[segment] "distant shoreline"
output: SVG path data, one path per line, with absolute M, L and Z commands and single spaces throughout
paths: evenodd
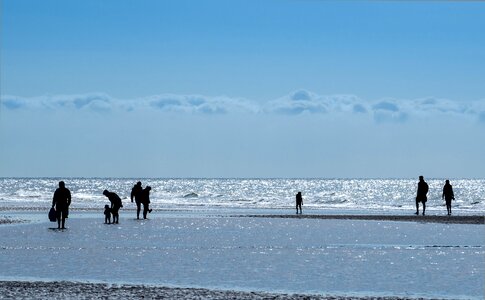
M 220 217 L 262 218 L 300 219 L 342 220 L 378 221 L 410 222 L 431 223 L 454 224 L 462 224 L 485 225 L 485 215 L 454 215 L 450 216 L 442 215 L 405 215 L 352 214 L 304 214 L 300 215 L 292 214 L 233 214 L 231 215 L 220 215 Z M 23 223 L 27 220 L 18 219 L 7 216 L 0 216 L 0 225 L 5 224 Z M 80 210 L 73 210 L 79 212 L 83 212 L 99 211 L 99 209 L 84 209 Z M 41 210 L 29 210 L 32 211 L 37 212 Z M 128 209 L 128 211 L 135 211 L 132 209 Z
M 419 216 L 413 215 L 351 215 L 347 214 L 343 215 L 304 215 L 306 214 L 298 215 L 294 215 L 241 215 L 236 217 L 275 218 L 307 219 L 322 219 L 329 220 L 333 219 L 340 220 L 355 220 L 378 221 L 389 221 L 412 222 L 437 223 L 452 224 L 468 224 L 485 225 L 485 215 L 472 215 L 446 216 L 428 215 L 424 216 L 420 215 Z

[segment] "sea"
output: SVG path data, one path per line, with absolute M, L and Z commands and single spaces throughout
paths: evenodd
M 304 211 L 354 211 L 374 213 L 407 213 L 415 210 L 415 199 L 418 179 L 321 179 L 241 178 L 0 178 L 0 210 L 43 210 L 50 207 L 53 194 L 61 179 L 65 182 L 72 195 L 72 209 L 87 210 L 102 209 L 108 200 L 102 193 L 105 189 L 118 194 L 122 198 L 125 208 L 129 207 L 131 189 L 137 181 L 141 181 L 143 186 L 151 186 L 150 200 L 152 209 L 179 210 L 246 209 L 273 209 L 280 210 L 294 209 L 296 192 L 302 191 Z M 456 199 L 452 205 L 455 212 L 461 214 L 485 214 L 485 179 L 450 179 Z M 442 190 L 446 179 L 427 179 L 430 188 L 428 194 L 427 211 L 446 211 L 442 197 Z

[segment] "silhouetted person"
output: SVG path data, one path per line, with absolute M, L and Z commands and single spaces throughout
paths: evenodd
M 122 206 L 123 207 L 121 199 L 117 194 L 113 192 L 109 192 L 108 190 L 104 190 L 103 193 L 108 198 L 111 203 L 111 211 L 113 218 L 113 224 L 118 224 L 119 222 L 119 210 Z
M 451 201 L 454 200 L 455 200 L 452 186 L 449 182 L 447 179 L 443 188 L 442 199 L 445 199 L 446 203 L 447 211 L 448 215 L 451 215 Z
M 65 183 L 63 181 L 59 181 L 59 186 L 56 190 L 53 197 L 52 207 L 55 207 L 56 211 L 56 215 L 58 223 L 58 229 L 65 229 L 65 220 L 68 216 L 68 210 L 71 203 L 71 194 L 69 190 L 65 187 Z M 61 226 L 62 223 L 62 228 Z
M 300 210 L 300 214 L 302 214 L 302 207 L 303 201 L 301 192 L 298 192 L 296 195 L 296 214 L 298 214 L 298 209 Z
M 428 185 L 424 180 L 423 176 L 419 176 L 419 180 L 417 192 L 416 201 L 416 215 L 419 215 L 419 202 L 422 202 L 423 208 L 423 215 L 425 215 L 426 204 L 427 198 L 427 194 L 429 189 Z
M 149 194 L 150 194 L 151 187 L 149 186 L 147 186 L 142 192 L 142 201 L 141 201 L 143 205 L 143 218 L 146 219 L 147 217 L 147 213 L 151 213 L 151 211 L 153 210 L 149 209 L 150 198 Z
M 132 188 L 131 195 L 131 201 L 132 203 L 135 198 L 135 202 L 137 207 L 137 219 L 139 219 L 140 211 L 141 211 L 142 197 L 143 187 L 142 189 L 142 184 L 140 181 Z
M 109 205 L 105 205 L 104 216 L 105 214 L 105 224 L 111 224 L 111 210 Z

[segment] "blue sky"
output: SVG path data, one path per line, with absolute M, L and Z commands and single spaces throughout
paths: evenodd
M 397 1 L 316 1 L 47 1 L 3 0 L 2 4 L 1 33 L 0 176 L 102 176 L 125 177 L 416 177 L 422 174 L 428 177 L 483 177 L 485 144 L 485 2 Z

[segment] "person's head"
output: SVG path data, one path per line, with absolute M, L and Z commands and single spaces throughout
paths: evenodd
M 149 187 L 148 185 L 145 189 L 148 191 L 152 190 L 151 189 L 150 185 Z
M 449 184 L 449 180 L 446 180 L 445 183 L 448 184 Z
M 62 180 L 61 182 L 60 180 L 59 185 L 60 188 L 64 188 L 65 186 L 65 184 Z
M 108 196 L 109 191 L 108 190 L 104 190 L 103 193 L 103 195 Z
M 105 209 L 109 209 L 110 208 L 109 205 L 105 205 Z
M 139 180 L 136 184 L 136 185 L 141 187 L 142 184 Z
M 298 195 L 301 195 L 301 192 L 298 192 Z
M 424 181 L 424 177 L 423 176 L 419 176 L 419 179 L 420 181 Z

